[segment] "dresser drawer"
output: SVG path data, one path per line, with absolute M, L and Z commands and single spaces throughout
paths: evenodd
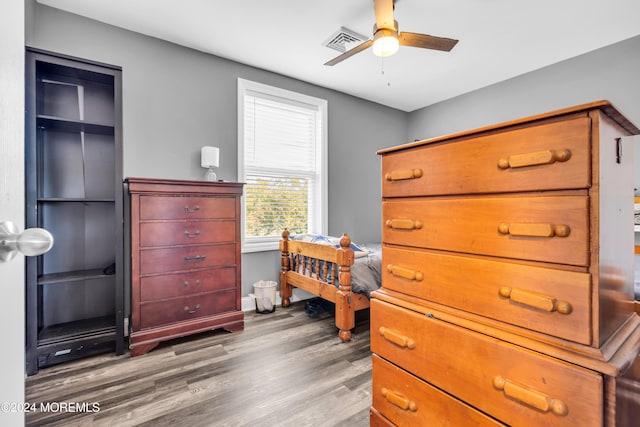
M 384 155 L 382 159 L 382 197 L 421 196 L 451 194 L 527 191 L 586 188 L 590 186 L 590 119 L 585 116 L 569 120 L 510 131 L 454 142 L 421 146 Z
M 504 257 L 585 266 L 589 264 L 588 231 L 588 196 L 532 196 L 528 197 L 489 197 L 412 199 L 408 200 L 394 199 L 384 201 L 382 205 L 383 225 L 382 238 L 384 243 Z
M 143 250 L 140 251 L 140 275 L 174 271 L 207 268 L 219 266 L 236 265 L 236 247 L 235 243 L 227 244 L 191 246 Z
M 240 309 L 236 305 L 236 289 L 230 289 L 225 291 L 192 295 L 183 297 L 144 303 L 140 304 L 140 328 L 147 328 L 200 318 L 206 316 L 214 315 Z
M 236 267 L 223 267 L 184 273 L 170 274 L 159 276 L 147 276 L 140 279 L 140 301 L 143 302 L 160 299 L 183 296 L 191 294 L 231 289 L 235 287 L 237 278 Z
M 383 416 L 378 410 L 371 406 L 370 411 L 370 422 L 369 427 L 394 427 L 394 424 Z
M 232 197 L 203 197 L 181 196 L 159 196 L 140 196 L 139 220 L 182 219 L 221 219 L 225 218 L 232 219 L 236 218 L 236 199 Z
M 596 373 L 443 321 L 372 298 L 371 305 L 371 350 L 375 353 L 461 400 L 509 425 L 533 426 L 548 425 L 560 426 L 603 425 L 603 379 Z
M 236 222 L 232 220 L 206 221 L 193 221 L 188 220 L 179 222 L 146 222 L 140 224 L 140 246 L 145 247 L 162 246 L 180 244 L 197 244 L 208 243 L 231 242 L 235 241 L 236 235 Z
M 435 426 L 440 425 L 463 426 L 500 426 L 504 425 L 472 408 L 460 401 L 388 362 L 374 354 L 372 358 L 372 396 L 373 406 L 386 418 L 396 425 L 403 426 Z
M 590 274 L 586 273 L 539 267 L 425 250 L 411 250 L 385 246 L 382 256 L 382 282 L 386 288 L 529 329 L 587 345 L 591 345 L 591 328 L 585 326 L 590 324 L 591 302 Z

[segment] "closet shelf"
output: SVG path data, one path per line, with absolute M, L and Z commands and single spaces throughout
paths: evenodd
M 67 340 L 74 340 L 86 338 L 93 338 L 97 336 L 110 336 L 115 334 L 115 320 L 113 316 L 92 318 L 52 325 L 45 326 L 40 332 L 38 338 L 38 346 L 45 346 Z
M 108 277 L 114 277 L 103 273 L 103 269 L 90 269 L 88 270 L 81 270 L 65 272 L 54 273 L 41 275 L 38 279 L 38 285 L 46 285 L 79 281 L 91 280 Z
M 41 203 L 90 203 L 88 202 L 95 203 L 114 203 L 116 199 L 110 198 L 71 198 L 49 197 L 41 197 L 36 200 Z
M 71 132 L 84 132 L 98 134 L 109 135 L 113 136 L 115 127 L 110 124 L 90 122 L 79 120 L 68 119 L 60 117 L 41 115 L 37 115 L 37 126 L 44 129 Z

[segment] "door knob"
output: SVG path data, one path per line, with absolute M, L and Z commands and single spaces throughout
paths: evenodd
M 26 256 L 36 256 L 48 252 L 54 244 L 54 239 L 50 232 L 42 228 L 29 228 L 20 233 L 16 226 L 10 221 L 0 222 L 0 261 L 7 262 L 14 258 L 18 252 Z

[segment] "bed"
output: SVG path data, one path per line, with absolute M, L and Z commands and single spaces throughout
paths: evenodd
M 335 321 L 340 339 L 344 342 L 351 340 L 351 331 L 355 326 L 355 312 L 369 307 L 370 292 L 379 288 L 381 283 L 381 245 L 376 243 L 354 244 L 346 233 L 341 238 L 311 234 L 293 235 L 285 229 L 279 247 L 281 255 L 280 292 L 283 307 L 288 307 L 291 302 L 293 288 L 299 288 L 335 304 Z

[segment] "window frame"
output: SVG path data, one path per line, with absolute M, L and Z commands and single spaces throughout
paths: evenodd
M 244 99 L 246 94 L 253 92 L 258 94 L 262 94 L 271 99 L 276 98 L 281 99 L 286 103 L 311 105 L 316 109 L 321 122 L 319 127 L 320 133 L 317 141 L 320 145 L 320 163 L 316 185 L 318 193 L 315 210 L 312 215 L 315 219 L 314 224 L 310 224 L 310 233 L 326 234 L 328 218 L 328 101 L 323 99 L 244 79 L 238 77 L 237 86 L 237 106 L 238 128 L 237 154 L 238 164 L 238 181 L 245 182 L 246 170 L 244 158 L 245 146 L 245 104 Z M 281 237 L 277 236 L 248 240 L 245 235 L 246 201 L 246 190 L 241 199 L 241 253 L 278 250 L 278 243 Z

